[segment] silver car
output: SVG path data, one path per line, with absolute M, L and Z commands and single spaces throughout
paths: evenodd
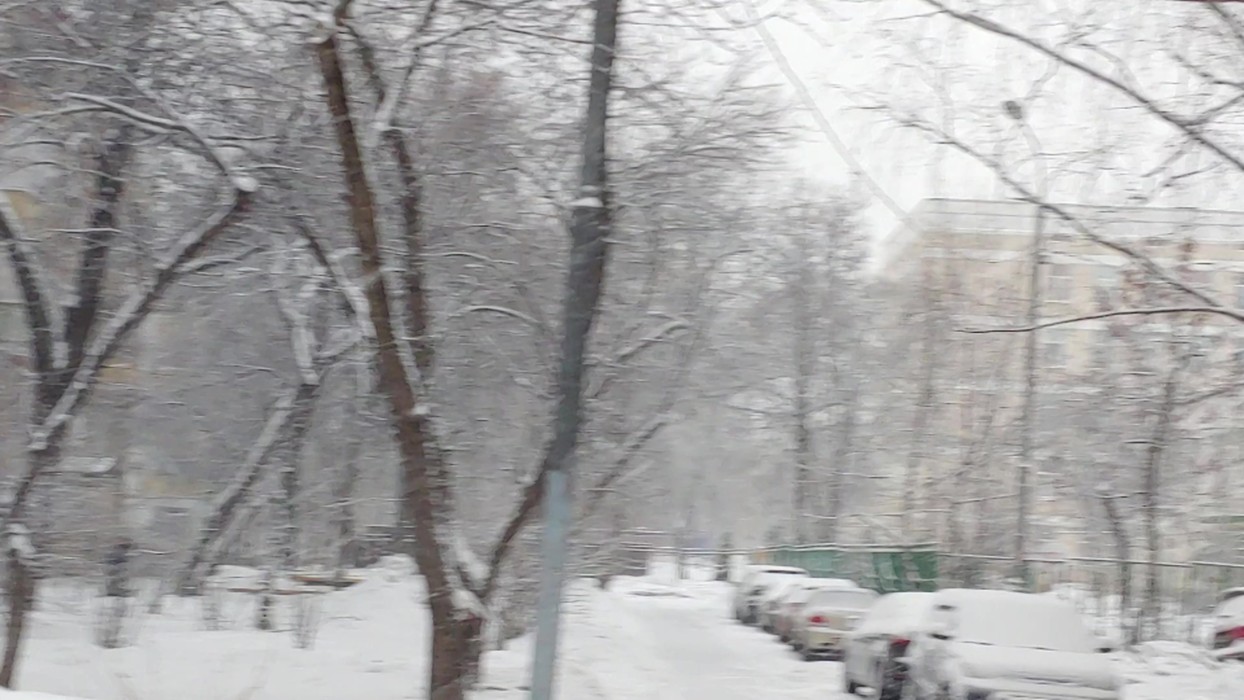
M 764 565 L 753 565 L 746 568 L 742 577 L 735 587 L 732 598 L 733 617 L 746 624 L 756 624 L 759 611 L 758 607 L 760 600 L 774 584 L 791 580 L 796 577 L 805 578 L 809 575 L 806 570 L 795 567 Z
M 899 700 L 904 679 L 903 670 L 897 661 L 905 656 L 910 642 L 931 604 L 934 594 L 926 592 L 900 592 L 881 596 L 848 637 L 843 656 L 844 689 L 850 694 L 857 694 L 860 689 L 865 687 L 873 689 L 873 697 L 883 700 Z
M 816 658 L 840 658 L 847 636 L 858 624 L 860 620 L 878 597 L 877 593 L 862 588 L 852 589 L 839 588 L 817 591 L 810 597 L 800 613 L 792 622 L 790 641 L 793 648 L 808 662 Z

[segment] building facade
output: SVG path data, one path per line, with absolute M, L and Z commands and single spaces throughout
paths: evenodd
M 942 539 L 968 536 L 954 531 L 956 518 L 970 527 L 1002 527 L 1017 508 L 1016 485 L 1026 426 L 1034 493 L 1034 553 L 1061 556 L 1099 553 L 1108 543 L 1099 495 L 1108 490 L 1135 493 L 1150 455 L 1143 448 L 1154 436 L 1164 380 L 1177 383 L 1173 423 L 1161 459 L 1163 549 L 1171 556 L 1194 555 L 1199 516 L 1244 510 L 1234 493 L 1244 481 L 1239 470 L 1244 423 L 1234 387 L 1244 366 L 1244 323 L 1220 315 L 1193 312 L 1108 316 L 1115 310 L 1208 306 L 1162 282 L 1153 270 L 1232 309 L 1244 306 L 1244 213 L 1185 209 L 1059 206 L 1074 222 L 1025 202 L 934 199 L 922 202 L 911 214 L 910 223 L 881 244 L 880 276 L 905 313 L 911 347 L 927 348 L 935 399 L 920 479 L 929 502 L 950 503 L 950 513 L 930 518 L 926 531 Z M 1039 322 L 1101 315 L 1030 332 L 986 332 L 1027 327 L 1033 275 L 1034 239 L 1039 236 Z M 1025 421 L 1027 342 L 1036 342 L 1037 356 L 1032 421 Z M 992 549 L 1003 550 L 1011 531 L 994 538 Z

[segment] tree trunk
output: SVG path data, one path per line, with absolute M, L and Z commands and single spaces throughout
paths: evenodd
M 936 373 L 935 324 L 936 305 L 931 299 L 923 311 L 921 349 L 921 373 L 916 404 L 913 409 L 911 429 L 911 439 L 903 479 L 902 520 L 900 529 L 908 543 L 912 543 L 914 536 L 914 523 L 913 518 L 917 503 L 919 481 L 927 448 L 926 435 L 934 394 L 934 381 Z
M 1119 618 L 1128 642 L 1135 645 L 1139 640 L 1137 626 L 1130 623 L 1130 609 L 1132 598 L 1132 588 L 1130 558 L 1130 546 L 1125 525 L 1119 512 L 1117 502 L 1119 497 L 1112 493 L 1103 492 L 1099 495 L 1115 545 L 1120 583 L 1119 588 Z
M 848 473 L 852 472 L 856 449 L 855 444 L 857 415 L 859 408 L 859 386 L 856 378 L 849 378 L 850 387 L 846 399 L 843 403 L 844 412 L 833 463 L 830 468 L 826 509 L 821 539 L 826 542 L 837 543 L 840 536 L 839 526 L 841 519 Z
M 181 595 L 193 595 L 199 590 L 204 573 L 204 564 L 210 562 L 212 550 L 248 498 L 273 455 L 283 445 L 293 440 L 302 441 L 321 385 L 304 382 L 279 398 L 269 414 L 262 431 L 248 452 L 246 461 L 227 487 L 218 495 L 212 512 L 205 521 L 202 531 L 179 575 L 175 589 Z M 320 378 L 324 377 L 324 368 L 320 368 Z
M 416 391 L 418 377 L 411 377 L 404 363 L 386 285 L 374 197 L 367 176 L 362 150 L 351 115 L 349 90 L 339 51 L 338 32 L 345 26 L 349 3 L 339 4 L 331 26 L 321 28 L 325 35 L 316 48 L 318 65 L 326 91 L 326 105 L 333 118 L 346 187 L 351 227 L 359 250 L 370 323 L 375 333 L 374 354 L 379 375 L 379 388 L 387 398 L 401 462 L 402 488 L 400 507 L 412 520 L 415 537 L 412 553 L 425 583 L 432 624 L 428 700 L 460 700 L 464 697 L 471 624 L 465 615 L 461 615 L 455 593 L 466 593 L 453 585 L 454 567 L 446 546 L 453 534 L 447 531 L 453 510 L 451 481 L 434 443 L 430 420 Z
M 1016 527 L 1014 538 L 1014 576 L 1028 588 L 1027 556 L 1029 547 L 1028 536 L 1030 525 L 1031 484 L 1034 425 L 1037 420 L 1037 370 L 1038 330 L 1033 330 L 1026 334 L 1024 379 L 1025 385 L 1022 407 L 1020 444 L 1018 454 Z M 1044 231 L 1045 207 L 1038 207 L 1032 233 L 1029 266 L 1028 304 L 1025 322 L 1029 328 L 1035 328 L 1040 317 L 1042 268 L 1044 263 Z
M 812 475 L 815 458 L 811 424 L 812 384 L 816 367 L 811 298 L 812 281 L 810 255 L 806 241 L 801 232 L 799 258 L 794 262 L 797 268 L 795 281 L 790 290 L 792 313 L 794 388 L 794 439 L 795 471 L 792 484 L 793 532 L 797 544 L 807 544 L 812 538 L 810 503 L 814 485 Z
M 359 462 L 362 445 L 358 438 L 350 438 L 346 450 L 346 455 L 339 466 L 333 494 L 335 506 L 337 547 L 335 564 L 338 578 L 344 575 L 344 569 L 359 566 L 359 545 L 356 534 L 355 513 L 353 501 L 359 473 Z
M 6 594 L 9 610 L 6 626 L 6 642 L 2 666 L 0 666 L 0 687 L 13 688 L 17 662 L 26 621 L 33 604 L 35 589 L 34 578 L 26 560 L 27 552 L 23 550 L 31 545 L 24 535 L 9 536 L 7 561 Z
M 1145 609 L 1148 622 L 1155 627 L 1160 624 L 1161 612 L 1158 567 L 1161 549 L 1160 514 L 1161 466 L 1171 431 L 1178 390 L 1179 376 L 1188 358 L 1181 358 L 1169 373 L 1165 382 L 1155 418 L 1154 431 L 1147 445 L 1145 468 L 1141 496 L 1148 557 L 1146 576 Z

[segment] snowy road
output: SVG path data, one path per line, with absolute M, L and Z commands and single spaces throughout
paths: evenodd
M 850 697 L 842 693 L 841 664 L 827 661 L 805 662 L 774 637 L 752 627 L 740 625 L 728 617 L 726 600 L 719 595 L 679 597 L 657 588 L 621 586 L 613 597 L 618 610 L 617 625 L 610 630 L 619 648 L 644 650 L 641 654 L 633 653 L 628 665 L 635 667 L 631 690 L 635 696 L 663 700 L 814 700 L 833 700 Z

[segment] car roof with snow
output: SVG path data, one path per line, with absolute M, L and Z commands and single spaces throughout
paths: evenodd
M 953 633 L 957 639 L 970 643 L 1093 654 L 1097 645 L 1079 614 L 1072 605 L 1055 597 L 1007 590 L 965 589 L 944 589 L 933 594 L 931 615 L 938 615 L 943 606 L 956 611 Z
M 801 582 L 801 585 L 809 589 L 836 588 L 859 588 L 858 584 L 850 579 L 838 578 L 810 578 Z
M 891 634 L 909 634 L 918 628 L 926 612 L 931 608 L 934 597 L 932 592 L 897 592 L 882 596 L 873 605 L 859 627 L 855 629 L 856 634 L 874 634 L 878 633 Z
M 1244 596 L 1244 587 L 1233 587 L 1222 590 L 1218 595 L 1218 602 L 1223 603 L 1238 597 Z
M 1054 604 L 1063 605 L 1062 601 L 1055 598 L 1024 592 L 996 589 L 982 589 L 949 588 L 939 590 L 933 593 L 935 604 L 980 603 L 988 603 L 993 602 L 1003 604 L 1007 603 L 1034 604 L 1042 600 L 1047 600 Z

